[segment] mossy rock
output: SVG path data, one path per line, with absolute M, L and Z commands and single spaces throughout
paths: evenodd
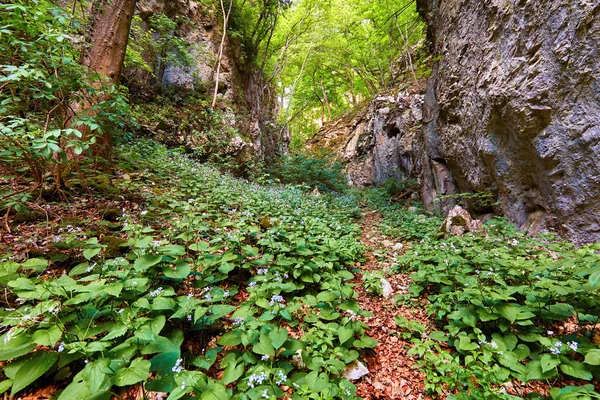
M 14 218 L 13 222 L 17 224 L 24 223 L 29 223 L 47 219 L 46 218 L 46 214 L 41 211 L 21 211 L 16 214 Z
M 127 251 L 127 247 L 122 245 L 128 242 L 127 240 L 120 238 L 112 236 L 104 236 L 100 241 L 100 243 L 107 246 L 104 251 L 105 257 L 116 257 L 124 255 Z
M 107 225 L 107 229 L 110 231 L 115 232 L 120 231 L 123 229 L 123 225 L 119 223 L 111 223 Z
M 120 209 L 116 208 L 106 208 L 104 209 L 100 209 L 99 211 L 103 220 L 108 221 L 114 222 L 118 220 L 123 217 L 123 213 Z
M 118 189 L 114 187 L 114 186 L 110 178 L 106 175 L 102 174 L 89 178 L 87 182 L 92 189 L 98 194 L 109 194 L 109 195 L 118 193 Z
M 80 226 L 78 225 L 83 225 L 83 221 L 81 219 L 77 218 L 72 218 L 68 217 L 66 218 L 62 218 L 59 223 L 59 226 L 64 227 L 68 226 L 75 227 Z

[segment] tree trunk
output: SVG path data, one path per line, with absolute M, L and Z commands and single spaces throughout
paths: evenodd
M 87 44 L 87 48 L 83 56 L 81 63 L 98 73 L 106 76 L 115 84 L 119 82 L 128 41 L 130 27 L 135 8 L 136 0 L 95 0 L 91 12 Z
M 115 84 L 119 83 L 128 41 L 130 28 L 137 0 L 94 0 L 89 19 L 86 47 L 82 57 L 81 63 L 100 75 L 108 77 L 111 83 Z M 92 151 L 94 155 L 110 159 L 112 145 L 111 134 L 106 132 L 93 147 Z M 84 112 L 92 106 L 88 104 L 80 104 L 75 108 L 75 112 Z

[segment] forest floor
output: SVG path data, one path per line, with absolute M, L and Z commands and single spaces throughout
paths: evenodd
M 12 392 L 22 399 L 87 400 L 95 393 L 127 399 L 153 398 L 149 393 L 171 393 L 169 400 L 192 399 L 191 390 L 200 400 L 253 399 L 356 398 L 401 400 L 496 398 L 597 398 L 600 357 L 600 326 L 593 312 L 600 303 L 598 247 L 577 248 L 553 239 L 528 237 L 503 220 L 488 222 L 485 234 L 440 236 L 441 218 L 422 209 L 389 202 L 389 196 L 381 190 L 341 195 L 316 194 L 292 185 L 262 185 L 235 178 L 152 143 L 144 141 L 125 146 L 112 176 L 99 176 L 70 188 L 68 202 L 42 193 L 27 204 L 30 212 L 2 214 L 0 234 L 0 283 L 4 292 L 0 302 L 0 394 Z M 359 360 L 370 372 L 352 384 L 343 378 L 344 368 Z M 556 292 L 541 309 L 530 297 L 545 299 L 551 291 Z M 26 182 L 6 179 L 18 191 Z M 382 277 L 390 291 L 382 294 Z
M 385 277 L 392 289 L 392 293 L 386 298 L 369 293 L 361 283 L 362 279 L 357 277 L 360 308 L 374 313 L 372 317 L 363 317 L 362 320 L 369 326 L 368 335 L 378 341 L 378 345 L 373 349 L 368 351 L 365 358 L 369 372 L 357 385 L 358 389 L 357 394 L 367 400 L 400 399 L 412 400 L 431 398 L 425 394 L 424 383 L 425 378 L 423 373 L 419 371 L 416 361 L 412 356 L 407 354 L 411 344 L 399 336 L 395 320 L 396 316 L 402 316 L 410 320 L 415 320 L 428 327 L 432 324 L 424 309 L 398 303 L 395 296 L 408 294 L 410 279 L 409 275 L 402 273 L 395 273 Z M 367 211 L 361 221 L 361 241 L 367 249 L 364 262 L 359 265 L 362 272 L 385 271 L 392 269 L 397 251 L 383 245 L 392 242 L 377 229 L 382 215 L 376 211 Z

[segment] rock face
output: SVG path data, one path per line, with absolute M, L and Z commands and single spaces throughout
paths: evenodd
M 343 119 L 327 126 L 306 143 L 308 147 L 314 149 L 325 148 L 335 151 L 341 161 L 345 162 L 349 183 L 359 187 L 370 186 L 384 181 L 389 178 L 400 178 L 413 175 L 420 170 L 418 153 L 414 146 L 415 137 L 419 135 L 419 125 L 421 118 L 422 95 L 402 92 L 394 95 L 377 97 L 369 106 L 350 119 Z
M 425 146 L 423 178 L 423 201 L 432 207 L 435 194 L 471 192 L 488 192 L 496 196 L 503 214 L 523 228 L 535 231 L 549 228 L 579 243 L 600 240 L 600 3 L 596 0 L 538 0 L 534 1 L 474 0 L 417 0 L 419 11 L 428 23 L 428 34 L 437 60 L 428 83 L 423 113 L 423 138 Z
M 224 124 L 232 134 L 226 147 L 215 149 L 221 154 L 235 155 L 237 163 L 245 163 L 254 155 L 262 160 L 287 152 L 287 146 L 290 140 L 286 132 L 282 131 L 275 123 L 276 103 L 272 97 L 270 89 L 245 63 L 241 54 L 241 44 L 227 36 L 225 41 L 219 77 L 218 94 L 220 112 Z M 137 0 L 137 12 L 146 26 L 153 15 L 163 14 L 174 20 L 180 17 L 188 18 L 189 22 L 180 24 L 172 34 L 185 40 L 187 50 L 193 65 L 182 67 L 167 60 L 158 78 L 163 91 L 182 95 L 193 92 L 200 92 L 211 98 L 215 86 L 216 65 L 222 34 L 222 18 L 215 5 L 192 0 Z M 185 147 L 191 150 L 207 145 L 210 140 L 206 136 L 191 134 L 176 126 L 167 126 L 166 120 L 152 125 L 148 124 L 143 126 L 145 131 L 164 141 Z M 141 91 L 152 91 L 143 87 Z

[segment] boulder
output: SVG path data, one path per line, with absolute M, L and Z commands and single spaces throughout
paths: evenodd
M 473 219 L 467 210 L 458 205 L 449 211 L 446 219 L 440 228 L 440 232 L 444 233 L 445 236 L 450 235 L 460 236 L 467 232 L 471 232 L 475 233 L 484 231 L 483 225 L 480 220 Z
M 358 380 L 369 373 L 369 371 L 360 361 L 356 360 L 350 364 L 345 368 L 344 373 L 344 377 L 349 380 L 352 381 Z

